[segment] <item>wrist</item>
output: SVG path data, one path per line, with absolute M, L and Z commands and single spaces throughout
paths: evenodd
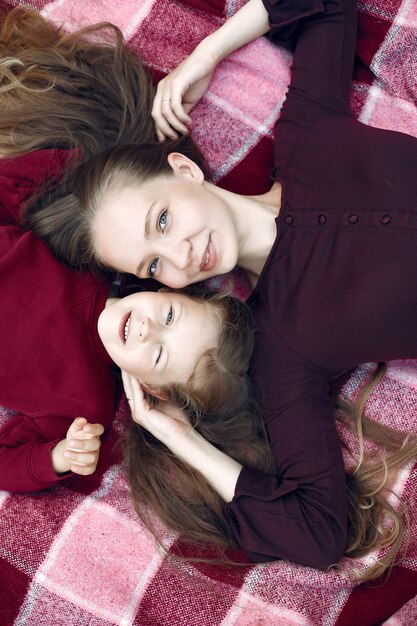
M 223 41 L 218 35 L 218 31 L 215 31 L 202 40 L 195 48 L 193 54 L 195 58 L 195 62 L 207 68 L 211 68 L 213 72 L 218 64 L 228 53 Z

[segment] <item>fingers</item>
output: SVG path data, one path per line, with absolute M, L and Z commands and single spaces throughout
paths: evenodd
M 66 449 L 68 451 L 81 452 L 85 453 L 86 452 L 95 452 L 99 450 L 101 443 L 99 437 L 93 437 L 95 438 L 85 440 L 75 439 L 68 439 Z
M 144 399 L 144 394 L 143 389 L 141 385 L 138 380 L 134 377 L 130 377 L 130 383 L 134 401 L 139 401 Z
M 99 456 L 99 452 L 101 444 L 100 437 L 104 433 L 104 428 L 102 424 L 90 424 L 85 418 L 81 417 L 74 420 L 67 433 L 65 449 L 63 456 L 65 460 L 69 465 L 69 469 L 74 473 L 82 475 L 89 475 L 95 472 Z
M 95 472 L 97 463 L 96 463 L 89 465 L 84 466 L 73 463 L 70 467 L 70 471 L 75 474 L 85 476 L 93 474 Z
M 177 130 L 183 134 L 188 134 L 188 129 L 178 121 L 173 113 L 170 99 L 162 98 L 155 98 L 151 114 L 154 120 L 156 133 L 159 141 L 164 141 L 166 138 L 174 140 L 179 137 Z
M 77 417 L 71 425 L 67 432 L 67 439 L 75 438 L 80 439 L 90 439 L 94 437 L 98 437 L 102 435 L 104 431 L 104 427 L 100 424 L 90 424 L 86 419 L 82 417 Z
M 122 378 L 125 391 L 133 419 L 137 423 L 143 425 L 143 418 L 145 413 L 149 412 L 150 408 L 149 404 L 145 398 L 141 384 L 135 377 L 122 370 Z
M 122 380 L 125 393 L 126 397 L 128 401 L 132 399 L 133 399 L 133 392 L 130 379 L 131 379 L 131 377 L 128 373 L 123 370 L 121 370 Z
M 88 475 L 93 473 L 96 468 L 99 456 L 99 451 L 101 443 L 99 438 L 95 437 L 94 439 L 82 441 L 78 440 L 72 440 L 68 441 L 66 449 L 64 453 L 64 457 L 70 464 L 70 468 L 72 472 L 83 475 Z
M 154 120 L 158 139 L 162 141 L 167 138 L 176 140 L 180 134 L 189 135 L 189 130 L 188 126 L 192 123 L 191 117 L 187 113 L 183 104 L 183 89 L 169 77 L 160 82 L 158 86 L 151 113 Z
M 78 437 L 84 439 L 96 437 L 100 437 L 104 432 L 104 428 L 102 424 L 97 423 L 95 424 L 91 424 L 87 423 L 85 427 L 84 426 L 83 431 L 79 432 Z
M 82 417 L 77 417 L 73 422 L 70 427 L 67 434 L 67 437 L 70 432 L 72 437 L 73 436 L 77 433 L 82 431 L 84 427 L 88 422 L 87 422 L 86 418 Z
M 136 403 L 141 402 L 144 398 L 143 390 L 139 382 L 135 377 L 130 375 L 126 371 L 122 370 L 122 379 L 126 397 L 129 403 Z
M 91 454 L 73 452 L 67 450 L 64 454 L 65 459 L 67 459 L 71 464 L 71 468 L 73 464 L 77 467 L 83 467 L 96 466 L 98 459 L 98 455 L 94 453 L 89 453 Z

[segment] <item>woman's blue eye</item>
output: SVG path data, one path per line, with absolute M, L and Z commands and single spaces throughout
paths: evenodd
M 173 310 L 172 306 L 171 306 L 168 313 L 166 321 L 166 325 L 169 325 L 172 321 L 174 316 L 173 311 Z
M 167 225 L 168 212 L 169 211 L 165 210 L 161 212 L 158 218 L 158 227 L 161 232 L 163 232 L 165 229 Z
M 157 270 L 159 261 L 159 258 L 155 258 L 150 264 L 148 268 L 148 275 L 149 277 L 153 277 L 155 274 Z

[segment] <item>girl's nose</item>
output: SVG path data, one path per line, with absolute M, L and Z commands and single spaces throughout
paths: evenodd
M 151 330 L 150 326 L 150 322 L 149 318 L 142 318 L 144 319 L 140 322 L 139 329 L 139 337 L 140 341 L 146 341 L 148 338 Z

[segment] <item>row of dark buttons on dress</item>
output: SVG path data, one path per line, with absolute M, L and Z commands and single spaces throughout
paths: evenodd
M 353 224 L 359 223 L 359 217 L 357 214 L 353 214 L 348 217 L 348 221 Z M 392 219 L 390 215 L 384 215 L 381 219 L 381 223 L 385 225 L 390 223 Z M 289 225 L 293 224 L 294 220 L 293 216 L 288 214 L 284 218 L 284 222 Z M 324 225 L 327 221 L 327 217 L 324 215 L 318 215 L 318 224 Z

